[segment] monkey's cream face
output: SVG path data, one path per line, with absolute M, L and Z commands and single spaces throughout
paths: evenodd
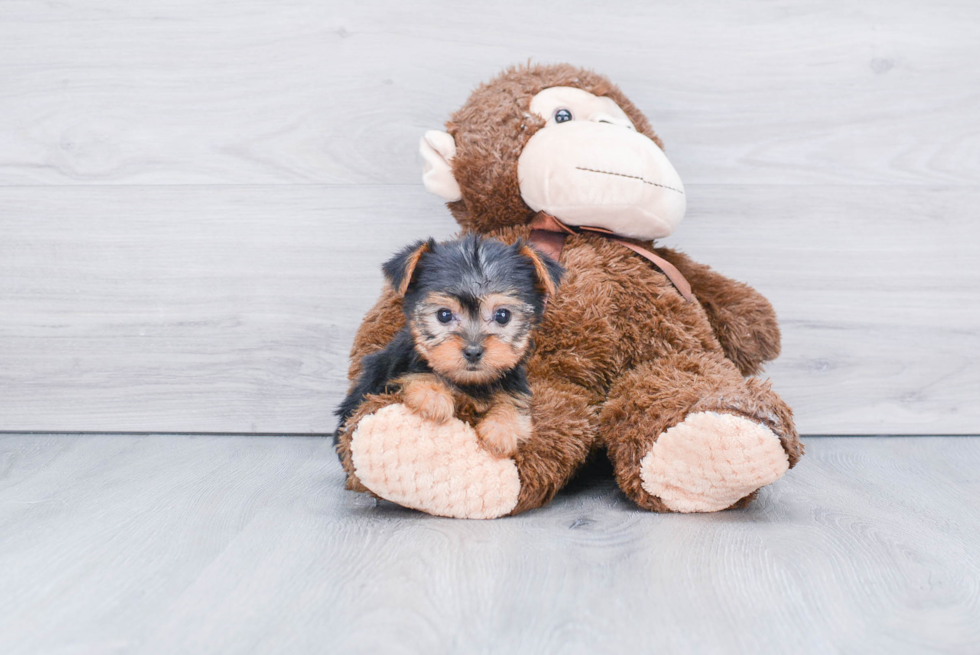
M 532 100 L 530 110 L 548 122 L 529 139 L 518 160 L 518 173 L 521 196 L 531 209 L 549 213 L 569 225 L 601 227 L 620 235 L 643 239 L 661 238 L 671 234 L 685 213 L 686 199 L 680 177 L 655 142 L 637 131 L 624 111 L 611 99 L 570 87 L 552 87 L 539 92 Z
M 450 294 L 434 292 L 429 294 L 413 309 L 410 327 L 417 351 L 437 373 L 458 384 L 465 385 L 487 384 L 500 378 L 520 362 L 529 346 L 531 329 L 533 325 L 533 307 L 512 294 L 492 293 L 465 303 Z

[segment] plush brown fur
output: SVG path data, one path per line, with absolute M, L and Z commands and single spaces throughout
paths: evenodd
M 803 453 L 789 407 L 763 382 L 742 377 L 760 372 L 762 364 L 779 354 L 779 330 L 771 305 L 751 287 L 724 277 L 680 253 L 659 247 L 656 252 L 679 268 L 692 284 L 697 302 L 685 302 L 667 278 L 643 258 L 598 234 L 569 235 L 560 260 L 566 271 L 561 287 L 551 300 L 535 336 L 536 348 L 528 364 L 533 433 L 519 444 L 515 458 L 522 488 L 514 514 L 547 503 L 598 446 L 607 449 L 619 485 L 640 507 L 667 512 L 665 504 L 642 489 L 638 464 L 660 434 L 692 413 L 706 411 L 735 414 L 765 424 L 779 436 L 792 467 Z M 463 230 L 494 236 L 508 243 L 530 236 L 527 222 L 533 213 L 521 200 L 517 178 L 517 159 L 526 141 L 545 123 L 528 112 L 530 99 L 544 87 L 573 86 L 616 101 L 641 132 L 660 143 L 646 119 L 616 86 L 600 75 L 565 65 L 514 67 L 477 89 L 447 125 L 458 146 L 452 166 L 463 198 L 448 205 Z M 396 292 L 387 287 L 359 330 L 352 351 L 351 379 L 357 375 L 359 358 L 384 346 L 405 323 Z M 349 439 L 360 418 L 398 400 L 397 396 L 373 396 L 352 416 L 339 440 L 339 451 L 349 477 L 348 488 L 363 490 L 350 463 Z M 739 507 L 754 498 L 754 493 L 734 504 Z
M 507 226 L 523 225 L 527 219 L 528 209 L 520 195 L 517 174 L 517 160 L 527 141 L 546 122 L 529 111 L 531 98 L 543 89 L 558 86 L 576 87 L 600 96 L 607 96 L 616 101 L 632 121 L 637 130 L 663 146 L 646 119 L 621 91 L 604 76 L 568 65 L 563 64 L 548 66 L 516 66 L 505 71 L 493 80 L 477 87 L 463 107 L 453 114 L 447 124 L 447 131 L 454 137 L 457 149 L 452 164 L 454 174 L 463 192 L 461 200 L 448 205 L 461 227 L 483 233 Z
M 748 376 L 760 373 L 765 362 L 774 360 L 781 353 L 780 333 L 775 314 L 770 303 L 750 286 L 718 275 L 707 266 L 695 262 L 684 254 L 665 248 L 656 248 L 656 252 L 676 266 L 697 291 L 697 296 L 708 317 L 711 326 L 727 357 L 733 361 L 743 375 Z
M 779 436 L 792 466 L 797 462 L 802 452 L 788 406 L 770 390 L 769 385 L 755 379 L 745 380 L 731 361 L 720 356 L 697 353 L 678 353 L 642 364 L 625 374 L 610 391 L 600 418 L 600 430 L 615 471 L 617 481 L 625 493 L 642 507 L 659 511 L 666 511 L 660 500 L 651 496 L 642 488 L 637 471 L 641 460 L 662 432 L 678 423 L 691 413 L 707 411 L 740 415 L 764 424 Z

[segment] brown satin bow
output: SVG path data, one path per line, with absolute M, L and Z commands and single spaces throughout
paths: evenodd
M 573 229 L 548 213 L 541 211 L 534 216 L 528 225 L 532 228 L 530 239 L 531 244 L 557 261 L 559 260 L 567 235 L 575 234 L 579 231 L 599 234 L 628 248 L 648 260 L 661 270 L 688 302 L 693 300 L 692 287 L 675 266 L 661 257 L 639 246 L 616 237 L 615 233 L 605 228 L 583 226 Z

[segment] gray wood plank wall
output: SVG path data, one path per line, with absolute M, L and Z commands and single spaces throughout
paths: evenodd
M 784 354 L 767 372 L 794 407 L 806 434 L 980 433 L 980 66 L 980 5 L 973 2 L 745 3 L 705 2 L 417 3 L 242 0 L 227 2 L 87 0 L 76 4 L 7 1 L 0 5 L 0 430 L 330 432 L 331 410 L 343 392 L 347 349 L 361 315 L 378 294 L 380 261 L 410 238 L 450 236 L 455 226 L 440 201 L 421 190 L 416 144 L 423 130 L 438 127 L 475 85 L 510 63 L 568 61 L 610 74 L 650 117 L 689 188 L 689 217 L 669 242 L 770 296 L 784 326 Z

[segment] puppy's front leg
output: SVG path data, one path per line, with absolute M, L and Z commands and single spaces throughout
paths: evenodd
M 398 381 L 401 386 L 401 393 L 404 404 L 410 409 L 424 418 L 439 423 L 445 423 L 454 417 L 455 407 L 451 389 L 435 375 L 424 373 L 405 375 Z
M 498 458 L 511 457 L 516 453 L 519 443 L 531 436 L 532 426 L 529 408 L 529 398 L 523 395 L 517 396 L 506 394 L 500 394 L 482 419 L 475 427 L 478 437 L 485 448 Z

